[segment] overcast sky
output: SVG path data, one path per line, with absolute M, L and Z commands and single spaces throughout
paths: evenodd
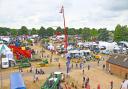
M 128 25 L 128 0 L 0 0 L 0 26 L 15 28 L 19 28 L 24 25 L 28 27 L 29 28 L 35 27 L 36 28 L 40 28 L 40 26 L 48 27 L 51 26 L 59 26 L 63 27 L 63 21 L 62 16 L 59 12 L 62 4 L 63 4 L 65 9 L 66 25 L 68 27 L 73 27 L 78 28 L 82 27 L 99 28 L 108 28 L 109 30 L 113 30 L 117 24 L 126 25 Z

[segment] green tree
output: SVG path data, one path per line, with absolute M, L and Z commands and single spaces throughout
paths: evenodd
M 11 34 L 14 38 L 15 37 L 18 35 L 17 29 L 11 29 Z
M 31 33 L 31 35 L 33 35 L 37 34 L 37 30 L 34 28 L 32 28 Z
M 99 32 L 98 39 L 100 41 L 108 41 L 109 39 L 109 32 L 106 28 L 102 28 L 97 31 Z
M 91 39 L 91 32 L 90 28 L 88 28 L 84 27 L 82 30 L 82 36 L 83 40 L 90 41 Z
M 21 29 L 18 30 L 18 34 L 21 35 L 28 35 L 29 33 L 29 32 L 26 26 L 22 26 Z
M 74 28 L 67 28 L 67 31 L 68 35 L 76 35 L 76 29 Z
M 5 36 L 10 34 L 10 28 L 2 27 L 0 27 L 0 35 Z
M 48 27 L 47 30 L 47 35 L 49 36 L 53 36 L 55 31 L 52 27 Z
M 61 34 L 64 34 L 64 29 L 60 28 L 62 27 L 57 27 L 56 31 L 54 32 L 61 32 Z
M 38 35 L 43 38 L 43 37 L 47 36 L 47 33 L 45 28 L 43 27 L 41 27 L 38 32 Z
M 118 42 L 119 41 L 128 41 L 128 28 L 125 24 L 125 26 L 122 26 L 118 24 L 115 29 L 114 36 L 114 40 Z

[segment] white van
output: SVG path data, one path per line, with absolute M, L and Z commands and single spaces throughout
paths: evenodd
M 9 68 L 9 60 L 6 58 L 2 58 L 2 68 Z

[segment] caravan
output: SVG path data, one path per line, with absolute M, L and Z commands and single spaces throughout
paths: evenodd
M 2 58 L 2 68 L 9 68 L 9 62 L 8 58 Z

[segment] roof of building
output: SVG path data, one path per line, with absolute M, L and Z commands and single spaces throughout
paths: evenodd
M 122 67 L 128 68 L 128 56 L 123 54 L 115 54 L 111 55 L 111 57 L 106 61 L 108 62 Z

